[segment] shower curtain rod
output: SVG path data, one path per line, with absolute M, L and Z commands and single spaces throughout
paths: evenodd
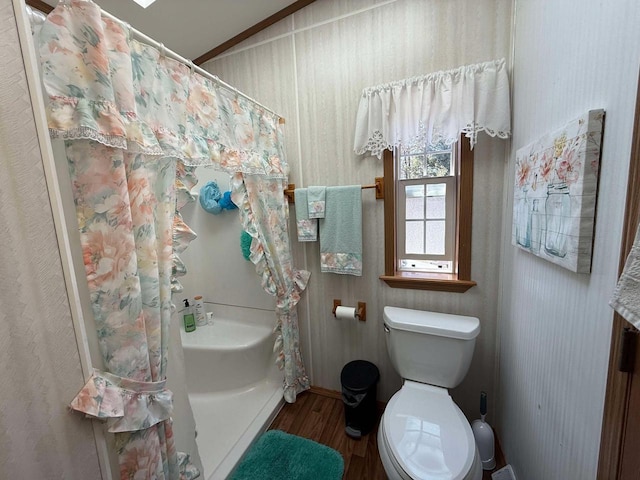
M 269 112 L 278 117 L 279 123 L 284 124 L 286 119 L 274 111 L 229 84 L 225 82 L 215 75 L 194 64 L 191 60 L 181 56 L 172 50 L 166 47 L 162 43 L 155 40 L 140 31 L 136 29 L 127 22 L 120 19 L 101 8 L 101 14 L 121 24 L 137 37 L 141 40 L 159 49 L 163 55 L 168 55 L 178 61 L 186 65 L 192 70 L 209 79 L 212 80 L 222 87 L 233 93 L 242 97 L 264 110 Z M 60 4 L 67 5 L 67 0 L 60 0 Z

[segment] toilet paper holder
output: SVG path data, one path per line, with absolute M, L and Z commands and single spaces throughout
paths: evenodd
M 357 302 L 356 315 L 359 321 L 366 321 L 366 302 Z M 333 308 L 332 312 L 335 318 L 336 314 L 336 310 L 338 306 L 342 306 L 341 299 L 333 299 Z

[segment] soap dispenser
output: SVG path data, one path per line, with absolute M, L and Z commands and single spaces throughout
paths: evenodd
M 195 318 L 190 305 L 188 299 L 183 300 L 185 308 L 183 315 L 183 319 L 185 332 L 191 332 L 196 329 L 196 325 Z

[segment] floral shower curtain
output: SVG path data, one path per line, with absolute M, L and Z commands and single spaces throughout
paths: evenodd
M 277 322 L 276 329 L 277 337 L 274 350 L 278 352 L 277 364 L 284 372 L 284 399 L 291 403 L 295 402 L 296 395 L 310 387 L 299 348 L 299 332 L 296 306 L 310 276 L 310 272 L 294 269 L 290 249 L 290 240 L 287 227 L 289 218 L 288 204 L 284 197 L 284 191 L 287 185 L 286 178 L 238 173 L 232 179 L 232 200 L 239 208 L 244 229 L 252 236 L 250 259 L 255 265 L 265 291 L 277 299 L 276 308 Z
M 51 137 L 64 138 L 98 338 L 107 372 L 96 371 L 72 403 L 72 408 L 104 420 L 116 435 L 121 478 L 167 479 L 194 478 L 199 474 L 174 447 L 171 422 L 172 394 L 165 386 L 172 290 L 181 291 L 177 277 L 185 272 L 177 254 L 196 236 L 175 212 L 191 198 L 189 190 L 194 184 L 193 168 L 198 165 L 210 165 L 234 175 L 234 196 L 242 205 L 242 224 L 253 235 L 252 258 L 268 292 L 277 296 L 278 361 L 285 371 L 285 396 L 290 402 L 308 383 L 299 351 L 295 306 L 309 276 L 293 269 L 286 231 L 288 212 L 282 193 L 288 176 L 278 118 L 204 77 L 152 47 L 132 39 L 125 26 L 102 15 L 99 7 L 90 0 L 62 1 L 49 15 L 40 33 L 40 53 L 44 86 L 48 97 L 47 113 Z

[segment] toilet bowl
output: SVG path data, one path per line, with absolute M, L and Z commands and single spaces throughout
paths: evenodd
M 445 389 L 410 381 L 406 381 L 402 389 L 393 396 L 384 412 L 378 432 L 378 446 L 383 465 L 390 480 L 441 479 L 464 480 L 480 480 L 482 476 L 481 462 L 475 443 L 471 428 L 466 418 Z
M 476 337 L 479 332 L 479 322 L 477 318 L 443 314 L 391 307 L 384 307 L 384 318 L 387 346 L 392 363 L 404 380 L 403 386 L 389 401 L 382 417 L 378 433 L 378 449 L 387 476 L 392 480 L 482 480 L 481 462 L 470 424 L 448 393 L 448 388 L 453 388 L 461 382 L 469 368 Z

